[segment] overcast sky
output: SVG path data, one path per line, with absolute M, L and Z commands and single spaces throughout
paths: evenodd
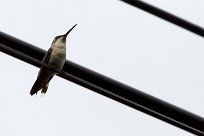
M 75 24 L 79 24 L 70 34 L 67 41 L 67 59 L 129 85 L 154 96 L 204 117 L 204 108 L 200 105 L 204 103 L 204 51 L 203 38 L 196 35 L 185 30 L 117 0 L 54 0 L 50 1 L 34 0 L 30 1 L 24 0 L 15 1 L 7 0 L 1 2 L 0 11 L 1 20 L 0 23 L 0 30 L 46 50 L 48 49 L 54 37 L 57 35 L 63 34 Z M 138 111 L 70 82 L 56 76 L 51 82 L 47 93 L 43 98 L 39 97 L 30 97 L 29 92 L 36 78 L 39 69 L 33 66 L 0 52 L 0 60 L 1 64 L 0 77 L 0 110 L 1 114 L 0 119 L 0 135 L 5 136 L 82 136 L 133 136 L 137 135 L 142 136 L 156 135 L 175 136 L 191 136 L 192 134 Z M 184 0 L 156 0 L 145 0 L 148 2 L 199 25 L 204 27 L 203 0 Z

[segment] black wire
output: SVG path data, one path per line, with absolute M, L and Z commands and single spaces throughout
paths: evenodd
M 197 135 L 204 135 L 204 119 L 201 117 L 170 104 L 154 97 L 144 93 L 138 90 L 121 83 L 90 70 L 81 66 L 70 61 L 66 61 L 64 66 L 63 71 L 61 71 L 54 69 L 48 65 L 40 61 L 45 53 L 43 50 L 25 42 L 17 39 L 1 32 L 0 33 L 0 50 L 6 53 L 24 61 L 39 67 L 42 66 L 59 73 L 57 74 L 62 77 L 77 84 L 92 90 L 96 92 L 136 109 L 162 120 L 178 127 L 188 131 Z
M 201 27 L 188 21 L 176 16 L 177 15 L 174 15 L 163 10 L 151 5 L 140 0 L 120 0 L 131 5 L 138 8 L 143 10 L 149 13 L 161 18 L 174 24 L 181 27 L 194 33 L 203 37 L 204 37 L 204 29 Z

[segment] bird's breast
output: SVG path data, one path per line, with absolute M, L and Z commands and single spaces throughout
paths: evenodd
M 65 62 L 66 58 L 66 49 L 62 48 L 53 48 L 52 51 L 50 58 L 49 64 L 56 67 L 56 68 L 61 69 L 62 69 L 63 66 Z

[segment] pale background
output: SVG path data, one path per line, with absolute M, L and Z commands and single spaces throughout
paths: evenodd
M 0 10 L 0 30 L 44 49 L 48 49 L 53 39 L 56 35 L 63 34 L 76 23 L 79 25 L 70 33 L 67 43 L 67 59 L 141 90 L 147 93 L 169 102 L 204 117 L 204 110 L 203 106 L 204 100 L 204 47 L 202 38 L 185 30 L 117 0 L 44 0 L 34 0 L 30 1 L 24 0 L 13 1 L 11 0 L 1 1 Z M 0 52 L 0 60 L 1 66 L 0 75 L 0 136 L 126 136 L 133 136 L 137 135 L 142 136 L 156 135 L 175 136 L 191 136 L 191 134 L 157 119 L 100 95 L 56 76 L 51 82 L 48 92 L 43 98 L 30 96 L 29 92 L 36 78 L 39 69 L 33 66 Z M 203 0 L 156 0 L 145 0 L 148 2 L 204 27 Z

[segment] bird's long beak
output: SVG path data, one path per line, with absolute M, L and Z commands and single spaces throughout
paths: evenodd
M 64 35 L 66 38 L 67 36 L 73 29 L 77 24 L 76 24 L 65 34 Z

